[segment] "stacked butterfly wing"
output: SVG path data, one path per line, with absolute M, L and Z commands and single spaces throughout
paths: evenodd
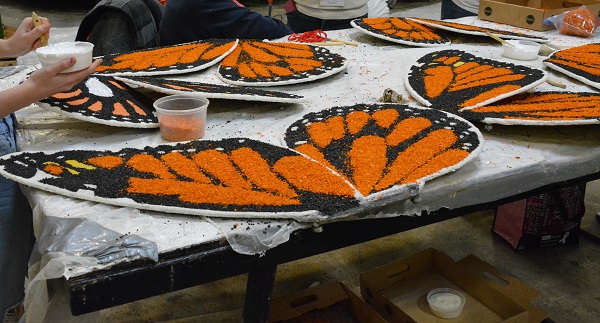
M 595 124 L 600 122 L 600 96 L 596 93 L 555 91 L 549 92 L 525 92 L 533 89 L 547 78 L 544 71 L 519 65 L 486 59 L 459 50 L 443 50 L 427 54 L 420 58 L 410 70 L 405 81 L 406 89 L 422 104 L 457 114 L 469 120 L 492 124 L 553 125 Z M 543 43 L 549 42 L 548 38 L 510 31 L 463 24 L 455 22 L 418 18 L 367 18 L 357 19 L 352 22 L 353 27 L 367 34 L 389 41 L 411 46 L 428 47 L 449 45 L 450 41 L 437 31 L 482 36 L 491 34 L 508 39 L 523 39 Z M 555 53 L 544 62 L 547 67 L 565 74 L 596 88 L 600 82 L 599 44 L 590 44 Z

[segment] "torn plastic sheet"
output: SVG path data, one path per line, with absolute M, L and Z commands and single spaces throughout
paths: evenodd
M 288 241 L 293 232 L 300 229 L 304 229 L 312 227 L 311 223 L 303 223 L 292 220 L 265 220 L 237 219 L 207 218 L 207 220 L 217 227 L 221 229 L 233 250 L 239 253 L 248 255 L 263 254 L 268 250 Z
M 74 256 L 61 252 L 49 252 L 33 263 L 30 262 L 28 277 L 34 277 L 26 283 L 26 290 L 24 302 L 26 312 L 25 316 L 28 322 L 41 322 L 90 323 L 99 321 L 99 312 L 95 312 L 88 314 L 75 317 L 71 315 L 69 307 L 68 293 L 57 290 L 49 290 L 48 286 L 52 279 L 63 277 L 69 277 L 70 268 L 82 266 L 91 267 L 96 266 L 98 262 L 97 258 L 91 257 Z

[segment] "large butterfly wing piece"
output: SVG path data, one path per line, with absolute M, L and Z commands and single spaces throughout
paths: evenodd
M 0 175 L 32 187 L 67 196 L 116 205 L 167 212 L 218 217 L 289 218 L 305 221 L 320 221 L 340 217 L 411 197 L 417 193 L 425 181 L 457 169 L 480 152 L 483 140 L 480 132 L 467 121 L 443 111 L 399 105 L 358 105 L 332 109 L 309 115 L 290 126 L 285 137 L 292 149 L 243 138 L 233 138 L 216 141 L 205 140 L 135 149 L 128 148 L 117 151 L 71 150 L 50 153 L 40 152 L 20 152 L 0 157 Z
M 345 58 L 322 47 L 295 43 L 267 42 L 252 40 L 245 40 L 240 42 L 233 52 L 226 57 L 221 63 L 218 70 L 220 79 L 226 83 L 245 86 L 270 86 L 302 83 L 324 78 L 340 72 L 346 68 L 347 62 Z
M 199 71 L 207 68 L 216 64 L 233 51 L 237 44 L 238 40 L 213 39 L 177 45 L 146 49 L 125 53 L 119 53 L 104 55 L 102 64 L 96 69 L 96 74 L 127 75 L 136 75 L 140 76 L 181 74 Z
M 547 79 L 547 75 L 544 71 L 529 67 L 479 57 L 461 50 L 443 50 L 429 53 L 418 59 L 406 76 L 405 85 L 410 94 L 417 100 L 423 104 L 451 112 L 456 112 L 489 104 L 532 88 L 542 83 Z
M 38 105 L 48 110 L 60 113 L 69 117 L 94 123 L 103 124 L 120 127 L 139 128 L 158 128 L 158 120 L 154 114 L 153 101 L 147 97 L 134 90 L 126 84 L 110 76 L 92 75 L 77 84 L 68 92 L 58 93 L 40 101 Z
M 438 33 L 429 27 L 419 23 L 405 18 L 393 17 L 380 17 L 376 18 L 362 18 L 351 20 L 352 27 L 366 34 L 389 41 L 406 45 L 422 47 L 429 47 L 449 45 L 451 42 L 448 38 Z
M 192 141 L 187 143 L 114 151 L 74 150 L 51 153 L 35 152 L 25 152 L 4 156 L 0 160 L 0 174 L 30 186 L 62 195 L 114 205 L 167 212 L 220 217 L 281 218 L 292 218 L 305 221 L 312 221 L 358 206 L 357 191 L 341 177 L 320 164 L 290 149 L 243 138 L 232 138 L 218 141 Z
M 600 89 L 600 44 L 596 43 L 583 45 L 562 50 L 553 53 L 548 58 L 544 60 L 544 65 L 547 67 L 562 73 L 597 89 Z
M 600 124 L 600 94 L 580 92 L 575 93 L 569 92 L 532 92 L 519 94 L 488 105 L 468 110 L 464 110 L 457 114 L 468 120 L 482 122 L 488 124 L 519 125 L 549 125 L 553 126 L 560 125 Z
M 457 169 L 478 155 L 483 145 L 483 138 L 479 130 L 464 119 L 443 111 L 398 104 L 359 104 L 352 106 L 334 108 L 308 114 L 294 123 L 287 129 L 284 139 L 287 146 L 312 158 L 334 170 L 355 186 L 358 191 L 371 203 L 379 205 L 409 197 L 414 185 L 422 186 L 427 181 Z
M 142 77 L 131 76 L 127 77 L 115 77 L 115 78 L 128 84 L 146 88 L 153 91 L 168 94 L 176 94 L 199 95 L 207 98 L 243 100 L 266 102 L 295 103 L 299 103 L 304 101 L 304 96 L 278 91 L 270 91 L 256 88 L 232 86 L 177 80 L 173 80 L 154 77 Z
M 524 33 L 514 32 L 498 29 L 482 27 L 447 21 L 422 18 L 406 18 L 430 27 L 464 34 L 482 36 L 487 36 L 488 33 L 495 35 L 501 38 L 512 39 L 520 39 L 533 41 L 541 43 L 546 43 L 550 41 L 548 38 L 541 36 L 529 35 Z

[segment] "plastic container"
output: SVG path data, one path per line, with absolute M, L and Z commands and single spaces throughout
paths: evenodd
M 60 73 L 67 73 L 82 70 L 88 67 L 92 64 L 92 52 L 94 45 L 88 42 L 62 42 L 60 43 L 52 44 L 38 48 L 36 53 L 43 67 L 49 66 L 71 57 L 76 57 L 76 64 Z
M 171 141 L 185 141 L 198 139 L 205 135 L 207 108 L 210 101 L 206 98 L 197 96 L 172 95 L 158 99 L 154 103 L 159 124 L 161 136 L 166 140 Z
M 467 300 L 462 293 L 454 289 L 448 288 L 439 288 L 430 291 L 427 296 L 427 300 L 431 311 L 434 315 L 443 318 L 455 318 L 460 316 Z
M 541 47 L 541 44 L 532 41 L 522 40 L 507 40 L 506 43 L 503 43 L 503 56 L 513 59 L 518 60 L 532 60 L 537 58 Z

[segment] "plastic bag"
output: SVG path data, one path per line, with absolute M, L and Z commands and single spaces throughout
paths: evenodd
M 583 5 L 577 9 L 571 10 L 545 19 L 543 23 L 547 25 L 554 25 L 559 31 L 562 34 L 588 38 L 592 36 L 597 28 L 600 24 L 600 19 L 594 14 L 584 5 Z

